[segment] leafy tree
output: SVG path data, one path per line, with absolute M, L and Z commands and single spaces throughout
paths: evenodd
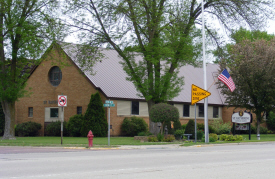
M 163 103 L 160 103 L 156 104 L 151 108 L 150 113 L 151 120 L 154 122 L 160 122 L 162 124 L 162 128 L 161 133 L 163 132 L 164 123 L 166 123 L 172 121 L 174 122 L 179 121 L 179 112 L 177 108 L 169 104 Z
M 275 38 L 268 41 L 263 39 L 254 41 L 248 40 L 244 40 L 239 43 L 232 46 L 232 50 L 230 52 L 230 63 L 227 64 L 230 70 L 231 75 L 235 84 L 236 88 L 232 93 L 229 90 L 226 86 L 220 83 L 222 90 L 221 92 L 226 96 L 227 96 L 226 101 L 230 106 L 234 106 L 244 108 L 256 114 L 257 126 L 257 134 L 260 135 L 260 125 L 263 115 L 265 111 L 270 111 L 274 110 L 275 97 L 275 83 L 274 79 L 275 67 Z M 222 69 L 225 67 L 221 65 Z
M 200 18 L 202 11 L 202 6 L 201 1 L 195 0 L 186 1 L 182 0 L 88 0 L 71 0 L 67 2 L 70 7 L 72 14 L 68 16 L 75 22 L 72 26 L 83 32 L 81 35 L 87 44 L 97 47 L 104 45 L 117 51 L 122 59 L 122 64 L 128 76 L 128 80 L 134 83 L 137 89 L 147 102 L 149 112 L 155 103 L 158 103 L 173 99 L 181 90 L 183 83 L 183 78 L 177 75 L 180 67 L 187 64 L 194 64 L 200 53 L 198 41 L 198 33 L 195 24 L 201 24 Z M 227 29 L 243 23 L 255 28 L 260 27 L 265 18 L 273 14 L 273 3 L 267 0 L 227 0 L 223 1 L 217 0 L 205 0 L 203 5 L 206 12 L 218 19 Z M 211 22 L 205 24 L 207 31 L 212 37 L 216 37 L 216 33 L 210 29 L 212 20 L 210 19 Z M 153 133 L 155 128 L 150 116 L 149 130 Z M 132 52 L 137 52 L 144 58 L 139 61 L 135 61 L 134 57 L 138 54 Z
M 270 40 L 274 38 L 274 35 L 272 34 L 268 34 L 267 32 L 258 30 L 252 30 L 252 31 L 245 29 L 241 27 L 240 29 L 233 31 L 233 32 L 230 36 L 232 43 L 229 43 L 222 47 L 218 47 L 217 50 L 215 50 L 213 54 L 217 57 L 215 63 L 217 63 L 221 62 L 222 58 L 224 60 L 226 59 L 228 64 L 230 61 L 229 54 L 232 49 L 232 46 L 237 43 L 241 43 L 244 40 L 248 40 L 253 41 L 261 39 Z
M 27 78 L 28 74 L 25 67 L 32 64 L 26 59 L 35 59 L 38 57 L 48 44 L 49 40 L 55 39 L 59 38 L 57 31 L 54 30 L 58 27 L 55 21 L 52 11 L 56 9 L 57 5 L 57 1 L 49 0 L 0 0 L 0 76 L 0 99 L 5 116 L 5 127 L 3 139 L 15 139 L 14 135 L 15 117 L 15 101 L 26 94 L 25 88 L 26 84 L 25 82 Z
M 96 93 L 91 95 L 90 104 L 89 102 L 88 107 L 85 113 L 81 129 L 81 135 L 86 137 L 90 129 L 91 130 L 92 130 L 94 136 L 99 137 L 105 137 L 107 136 L 108 126 L 105 114 L 105 112 L 101 98 L 99 93 L 98 92 Z

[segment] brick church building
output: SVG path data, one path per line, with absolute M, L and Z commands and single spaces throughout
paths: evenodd
M 64 108 L 64 118 L 67 122 L 70 117 L 76 114 L 85 113 L 92 93 L 100 92 L 103 103 L 107 100 L 113 100 L 116 107 L 111 107 L 110 111 L 111 121 L 111 136 L 117 136 L 121 135 L 121 125 L 125 117 L 136 116 L 144 118 L 147 123 L 149 122 L 147 104 L 144 98 L 141 98 L 132 82 L 126 80 L 127 75 L 124 71 L 120 63 L 121 59 L 115 50 L 101 49 L 103 55 L 102 59 L 95 63 L 93 67 L 93 73 L 83 70 L 77 61 L 79 56 L 76 45 L 58 42 L 60 43 L 53 43 L 42 57 L 40 63 L 32 70 L 27 82 L 26 89 L 30 92 L 30 95 L 19 99 L 16 103 L 16 123 L 21 123 L 29 121 L 40 123 L 42 127 L 40 135 L 44 136 L 44 126 L 48 123 L 55 121 L 60 120 L 60 109 L 57 103 L 58 95 L 62 94 L 67 96 L 67 107 Z M 194 119 L 195 115 L 195 106 L 191 104 L 191 85 L 193 84 L 203 88 L 203 69 L 194 67 L 189 64 L 180 68 L 179 76 L 184 76 L 184 85 L 179 95 L 169 102 L 179 109 L 180 115 L 180 121 L 182 124 L 187 123 L 189 119 Z M 208 98 L 208 121 L 221 119 L 225 122 L 230 122 L 232 113 L 234 108 L 227 108 L 224 96 L 221 95 L 215 84 L 208 91 L 212 94 Z M 218 74 L 219 66 L 215 64 L 207 64 L 207 82 L 209 87 L 216 79 Z M 197 107 L 196 114 L 198 123 L 204 123 L 204 112 L 203 101 L 199 101 L 196 106 Z M 142 57 L 137 56 L 137 60 Z

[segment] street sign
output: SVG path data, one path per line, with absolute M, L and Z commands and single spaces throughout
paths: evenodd
M 211 95 L 211 93 L 193 84 L 192 83 L 191 96 L 191 105 L 193 105 L 205 98 Z
M 104 107 L 115 107 L 115 104 L 114 104 L 106 103 L 108 104 L 103 104 Z
M 105 103 L 108 104 L 113 104 L 113 101 L 107 100 L 105 100 Z
M 67 106 L 67 96 L 63 95 L 58 95 L 58 106 L 65 107 L 63 106 Z

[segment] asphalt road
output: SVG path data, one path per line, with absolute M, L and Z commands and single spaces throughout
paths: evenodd
M 117 149 L 107 150 L 99 149 L 95 150 L 83 149 L 47 148 L 17 147 L 0 147 L 0 179 L 13 178 L 21 179 L 25 178 L 36 179 L 52 178 L 65 179 L 71 178 L 122 179 L 134 179 L 138 178 L 159 179 L 165 178 L 174 179 L 182 178 L 225 179 L 240 178 L 271 179 L 275 178 L 275 143 L 259 143 L 255 144 L 212 145 L 205 147 L 190 147 L 168 146 L 150 146 L 134 147 L 130 146 Z

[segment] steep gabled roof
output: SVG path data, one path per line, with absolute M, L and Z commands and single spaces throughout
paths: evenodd
M 105 56 L 103 60 L 101 60 L 94 65 L 93 68 L 94 76 L 89 72 L 83 72 L 86 76 L 96 87 L 101 89 L 105 93 L 107 97 L 113 98 L 136 99 L 144 99 L 137 94 L 139 94 L 132 82 L 126 80 L 127 75 L 120 63 L 122 60 L 121 58 L 115 50 L 107 49 L 101 49 L 101 53 Z M 203 88 L 204 84 L 203 79 L 203 68 L 196 68 L 190 65 L 187 65 L 180 68 L 179 76 L 184 76 L 184 81 L 185 83 L 182 90 L 179 95 L 172 100 L 174 102 L 187 103 L 191 103 L 191 85 L 193 84 L 202 88 Z M 64 43 L 59 42 L 61 47 L 77 66 L 81 69 L 81 68 L 77 60 L 78 56 L 77 51 L 77 45 Z M 219 90 L 217 89 L 217 85 L 214 84 L 209 90 L 211 95 L 208 99 L 208 103 L 211 104 L 224 105 L 225 98 L 221 95 Z M 215 64 L 207 64 L 207 85 L 209 88 L 216 78 L 217 78 L 219 66 Z M 137 60 L 142 60 L 142 56 L 136 56 Z M 198 103 L 204 103 L 202 101 Z

